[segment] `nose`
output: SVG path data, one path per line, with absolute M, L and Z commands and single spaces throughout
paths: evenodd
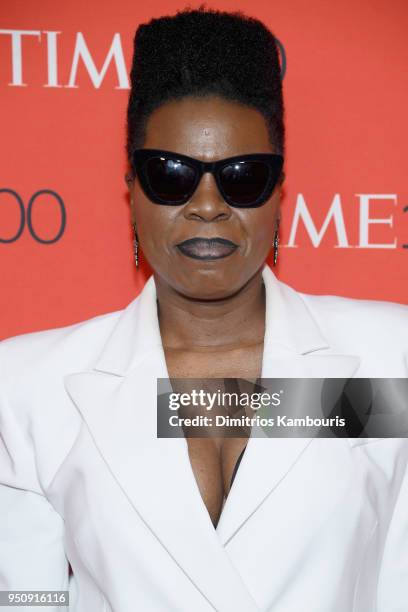
M 196 190 L 191 198 L 185 205 L 183 210 L 185 218 L 196 220 L 203 220 L 207 222 L 228 219 L 232 213 L 231 208 L 223 198 L 218 189 L 214 176 L 210 173 L 206 171 L 203 175 Z

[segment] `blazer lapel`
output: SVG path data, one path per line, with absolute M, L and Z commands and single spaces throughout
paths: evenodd
M 156 414 L 157 377 L 168 377 L 157 318 L 155 286 L 151 276 L 138 300 L 134 300 L 122 313 L 112 334 L 92 370 L 67 375 L 64 380 L 66 390 L 87 424 L 92 437 L 106 464 L 139 517 L 151 531 L 164 548 L 210 606 L 219 611 L 257 612 L 259 609 L 222 546 L 202 500 L 189 460 L 187 444 L 184 438 L 158 439 L 156 433 L 157 418 Z
M 265 266 L 263 276 L 266 292 L 266 321 L 262 373 L 262 378 L 351 378 L 356 372 L 360 363 L 360 357 L 353 355 L 337 354 L 333 352 L 299 293 L 283 283 L 278 281 L 269 267 Z M 308 447 L 313 442 L 313 438 L 257 438 L 251 435 L 216 530 L 224 546 L 232 539 L 269 496 L 273 494 Z
M 225 546 L 255 513 L 262 504 L 279 486 L 315 438 L 259 438 L 251 436 L 248 441 L 247 447 L 225 504 L 217 529 L 221 541 Z M 344 355 L 324 355 L 312 354 L 303 356 L 275 354 L 271 351 L 264 355 L 265 361 L 262 378 L 323 378 L 328 377 L 351 378 L 359 366 L 359 357 Z

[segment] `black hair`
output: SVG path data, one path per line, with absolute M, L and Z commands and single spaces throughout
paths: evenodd
M 127 115 L 127 154 L 130 162 L 134 150 L 143 146 L 147 119 L 154 109 L 167 101 L 188 96 L 201 97 L 212 94 L 250 106 L 260 111 L 266 120 L 270 141 L 276 153 L 284 154 L 284 114 L 281 73 L 278 48 L 274 35 L 261 21 L 245 15 L 241 12 L 227 12 L 206 8 L 203 4 L 197 9 L 186 8 L 175 15 L 151 19 L 148 23 L 139 25 L 134 38 L 134 52 L 131 73 L 131 86 Z

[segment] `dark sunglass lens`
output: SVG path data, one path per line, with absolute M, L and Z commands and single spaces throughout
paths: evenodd
M 229 164 L 222 169 L 220 175 L 221 184 L 226 196 L 234 203 L 239 206 L 243 206 L 250 205 L 259 199 L 264 192 L 269 182 L 269 169 L 267 164 L 261 161 L 237 161 L 239 162 Z
M 173 202 L 177 202 L 189 199 L 196 180 L 196 174 L 193 168 L 184 163 L 163 157 L 156 157 L 148 160 L 146 164 L 146 178 L 153 193 L 159 198 L 164 201 Z

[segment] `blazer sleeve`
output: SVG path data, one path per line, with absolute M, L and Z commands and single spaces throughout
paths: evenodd
M 377 596 L 377 612 L 403 612 L 408 610 L 408 468 L 406 465 L 405 472 L 396 502 L 386 538 L 384 552 L 379 576 Z
M 0 379 L 0 591 L 19 590 L 69 590 L 68 564 L 64 550 L 64 522 L 45 496 L 37 476 L 35 456 L 29 436 L 19 424 L 11 402 L 6 396 L 5 382 Z M 19 610 L 30 612 L 34 608 L 26 606 L 19 606 Z M 58 612 L 62 608 L 51 606 L 46 610 Z M 6 606 L 0 610 L 14 610 L 17 608 Z

